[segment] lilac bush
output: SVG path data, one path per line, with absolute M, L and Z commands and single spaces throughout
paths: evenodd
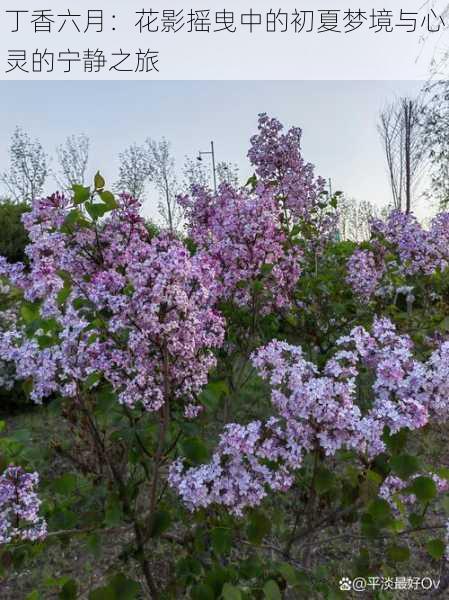
M 331 198 L 300 150 L 301 131 L 295 127 L 285 132 L 280 122 L 262 113 L 248 155 L 254 174 L 241 189 L 224 183 L 216 192 L 199 186 L 178 200 L 185 212 L 187 239 L 149 228 L 140 214 L 141 204 L 127 194 L 114 197 L 98 173 L 92 187 L 74 186 L 71 194 L 56 194 L 36 200 L 23 218 L 30 240 L 26 264 L 12 264 L 0 258 L 0 279 L 20 299 L 13 316 L 0 331 L 0 361 L 14 366 L 13 374 L 42 413 L 57 419 L 43 456 L 33 456 L 36 444 L 31 434 L 26 448 L 9 433 L 0 442 L 0 456 L 6 465 L 23 461 L 36 473 L 9 466 L 0 479 L 0 555 L 17 558 L 25 541 L 53 544 L 73 538 L 93 547 L 103 535 L 118 547 L 111 570 L 123 561 L 138 583 L 118 573 L 97 593 L 118 598 L 124 589 L 147 598 L 206 598 L 313 597 L 317 590 L 332 597 L 338 576 L 349 573 L 371 575 L 377 567 L 389 572 L 420 543 L 427 545 L 432 562 L 445 560 L 444 501 L 449 491 L 449 471 L 427 451 L 426 440 L 448 422 L 449 296 L 447 241 L 449 219 L 442 213 L 425 230 L 413 216 L 394 213 L 373 225 L 373 239 L 360 245 L 337 241 L 338 195 Z M 346 540 L 341 547 L 332 545 L 332 531 Z M 41 544 L 34 544 L 26 558 L 32 562 Z M 43 482 L 37 497 L 38 468 Z M 67 598 L 67 588 L 57 592 Z
M 379 319 L 374 322 L 372 334 L 359 327 L 337 341 L 338 350 L 320 372 L 315 365 L 306 360 L 302 349 L 276 340 L 255 353 L 252 361 L 260 374 L 271 386 L 271 402 L 277 414 L 265 423 L 256 420 L 244 427 L 237 424 L 228 424 L 210 464 L 188 469 L 183 474 L 182 465 L 179 461 L 172 466 L 171 482 L 191 509 L 207 506 L 213 503 L 223 504 L 240 516 L 244 507 L 259 505 L 269 491 L 287 490 L 294 481 L 292 471 L 299 469 L 305 454 L 319 449 L 326 456 L 333 456 L 341 449 L 352 449 L 367 459 L 373 459 L 387 449 L 382 438 L 386 426 L 393 435 L 402 429 L 415 430 L 427 425 L 432 416 L 441 416 L 449 405 L 448 396 L 443 401 L 440 386 L 431 375 L 440 371 L 440 350 L 432 356 L 428 364 L 414 360 L 411 339 L 396 333 L 394 325 L 386 319 Z M 371 407 L 363 413 L 357 403 L 357 390 L 356 381 L 360 368 L 372 368 L 375 377 L 373 385 L 374 398 Z
M 220 345 L 223 335 L 223 320 L 214 308 L 216 294 L 213 268 L 206 262 L 190 256 L 182 243 L 163 235 L 148 241 L 148 234 L 138 213 L 139 204 L 128 196 L 121 197 L 110 217 L 99 230 L 81 227 L 74 231 L 69 227 L 61 231 L 61 226 L 79 210 L 63 196 L 57 194 L 49 198 L 35 201 L 32 211 L 24 219 L 32 244 L 27 250 L 30 262 L 29 272 L 10 273 L 11 280 L 22 290 L 26 300 L 39 303 L 42 316 L 57 323 L 56 343 L 43 347 L 44 330 L 38 330 L 35 339 L 24 339 L 19 328 L 10 330 L 2 336 L 1 357 L 14 362 L 20 378 L 33 377 L 32 399 L 38 402 L 50 394 L 58 392 L 65 397 L 77 398 L 80 383 L 100 372 L 118 394 L 118 401 L 130 407 L 140 402 L 147 411 L 157 411 L 164 403 L 164 385 L 169 385 L 173 399 L 191 400 L 207 380 L 207 372 L 216 364 L 210 349 Z M 164 368 L 169 380 L 164 382 Z

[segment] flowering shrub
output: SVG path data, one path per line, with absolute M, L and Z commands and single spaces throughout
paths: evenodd
M 0 260 L 0 277 L 19 301 L 13 319 L 4 314 L 0 335 L 0 357 L 44 416 L 44 442 L 31 432 L 24 435 L 7 426 L 0 440 L 0 522 L 1 564 L 27 564 L 41 572 L 46 553 L 75 539 L 79 557 L 95 551 L 98 565 L 102 546 L 109 549 L 103 571 L 112 575 L 95 591 L 87 581 L 61 578 L 37 582 L 32 598 L 48 584 L 59 597 L 181 598 L 212 599 L 335 597 L 340 576 L 400 573 L 400 563 L 429 553 L 429 569 L 436 573 L 445 563 L 449 476 L 444 451 L 449 391 L 449 285 L 445 244 L 447 217 L 440 214 L 425 231 L 413 217 L 395 213 L 373 227 L 373 239 L 361 245 L 336 241 L 337 195 L 331 198 L 300 152 L 300 129 L 285 131 L 277 120 L 262 114 L 248 155 L 255 174 L 242 189 L 223 184 L 216 193 L 198 187 L 178 201 L 185 209 L 187 240 L 147 230 L 137 201 L 125 194 L 114 198 L 98 173 L 92 187 L 73 186 L 73 193 L 35 200 L 23 219 L 28 235 L 27 265 Z
M 10 329 L 4 337 L 1 357 L 15 362 L 19 377 L 32 377 L 34 382 L 32 397 L 36 402 L 56 391 L 66 397 L 78 398 L 80 384 L 90 377 L 93 385 L 101 374 L 118 394 L 118 401 L 130 407 L 140 402 L 148 411 L 158 410 L 164 402 L 164 385 L 170 385 L 169 393 L 175 399 L 191 400 L 207 380 L 207 373 L 215 362 L 209 349 L 219 345 L 223 336 L 223 321 L 214 309 L 214 272 L 207 264 L 189 256 L 185 247 L 179 242 L 162 236 L 151 240 L 138 213 L 138 203 L 123 195 L 102 228 L 82 226 L 74 231 L 69 224 L 73 219 L 83 219 L 80 211 L 64 197 L 57 194 L 47 199 L 38 200 L 25 220 L 33 245 L 28 248 L 30 273 L 11 273 L 11 278 L 23 291 L 25 300 L 39 303 L 40 313 L 44 318 L 32 339 L 23 339 L 22 331 Z M 168 379 L 164 382 L 164 368 Z
M 244 507 L 259 505 L 269 489 L 286 491 L 294 481 L 291 471 L 300 469 L 305 453 L 318 450 L 325 456 L 333 456 L 343 448 L 353 450 L 371 460 L 386 450 L 383 438 L 385 429 L 394 434 L 403 429 L 413 430 L 423 428 L 436 413 L 441 417 L 447 411 L 449 403 L 447 394 L 442 394 L 436 379 L 431 376 L 441 370 L 441 356 L 439 352 L 432 355 L 429 366 L 413 359 L 411 340 L 406 336 L 398 336 L 391 322 L 382 318 L 374 322 L 372 336 L 360 326 L 337 342 L 338 351 L 325 365 L 322 373 L 311 363 L 305 360 L 302 349 L 282 342 L 272 342 L 254 355 L 253 362 L 259 372 L 272 386 L 271 401 L 280 418 L 271 418 L 264 424 L 257 420 L 244 427 L 237 424 L 228 425 L 210 464 L 188 469 L 183 476 L 181 464 L 175 462 L 170 479 L 190 508 L 204 507 L 214 502 L 228 506 L 240 516 Z M 374 375 L 372 404 L 364 414 L 358 405 L 356 380 L 361 369 L 367 367 L 373 370 Z M 263 461 L 270 461 L 269 468 Z
M 0 303 L 1 309 L 0 316 L 0 330 L 4 332 L 13 327 L 17 317 L 16 313 L 9 299 L 11 291 L 10 286 L 2 283 L 0 278 Z M 13 366 L 10 362 L 0 359 L 0 389 L 7 391 L 11 391 L 14 385 L 14 370 Z
M 187 197 L 180 199 L 187 212 L 190 226 L 189 233 L 199 250 L 199 254 L 204 262 L 210 261 L 216 271 L 220 287 L 217 292 L 222 300 L 231 300 L 238 305 L 265 312 L 275 309 L 282 309 L 290 305 L 292 293 L 299 278 L 301 253 L 297 246 L 289 246 L 287 235 L 279 221 L 279 208 L 273 195 L 272 191 L 256 190 L 256 194 L 250 194 L 244 190 L 236 191 L 226 185 L 222 185 L 217 196 L 213 196 L 209 191 L 197 188 L 193 200 Z
M 449 233 L 449 213 L 438 214 L 431 222 L 430 226 L 427 230 L 419 223 L 414 215 L 392 211 L 386 221 L 377 220 L 372 223 L 373 236 L 372 249 L 359 249 L 349 258 L 347 280 L 356 294 L 366 301 L 376 295 L 384 295 L 390 290 L 401 289 L 397 282 L 405 283 L 416 275 L 430 276 L 438 272 L 444 272 L 449 265 L 448 237 Z
M 4 544 L 16 539 L 34 541 L 45 538 L 47 530 L 46 522 L 39 516 L 40 501 L 35 490 L 39 480 L 38 473 L 25 473 L 21 467 L 9 466 L 0 477 L 0 543 Z

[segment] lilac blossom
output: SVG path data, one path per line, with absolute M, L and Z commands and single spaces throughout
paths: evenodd
M 439 494 L 444 493 L 449 491 L 449 481 L 440 477 L 434 473 L 428 473 L 424 475 L 420 474 L 416 474 L 411 477 L 409 481 L 405 481 L 397 476 L 390 475 L 385 479 L 380 488 L 378 493 L 379 497 L 385 499 L 395 511 L 397 511 L 399 502 L 410 508 L 415 504 L 417 499 L 415 495 L 406 491 L 407 488 L 412 484 L 414 479 L 424 476 L 429 477 L 434 481 Z
M 405 278 L 417 275 L 431 275 L 439 271 L 444 271 L 449 265 L 449 213 L 445 212 L 439 214 L 432 220 L 427 230 L 417 221 L 416 216 L 395 210 L 391 212 L 385 221 L 378 219 L 372 222 L 373 238 L 372 242 L 373 250 L 363 250 L 357 249 L 347 263 L 348 272 L 347 281 L 357 295 L 363 300 L 369 300 L 376 292 L 380 293 L 383 284 L 388 284 L 388 275 Z M 384 263 L 386 255 L 390 256 L 388 263 Z
M 263 186 L 282 199 L 285 207 L 292 215 L 294 219 L 307 217 L 311 210 L 317 206 L 320 196 L 324 190 L 324 179 L 314 175 L 314 166 L 310 163 L 306 163 L 301 154 L 300 141 L 301 143 L 302 132 L 300 128 L 294 127 L 284 133 L 282 124 L 276 119 L 264 113 L 259 114 L 258 133 L 251 138 L 251 147 L 247 155 L 257 174 L 260 178 Z
M 265 312 L 275 309 L 282 309 L 290 305 L 292 293 L 300 275 L 301 252 L 297 246 L 287 246 L 287 236 L 279 221 L 279 213 L 276 202 L 271 192 L 262 192 L 254 195 L 245 190 L 236 191 L 227 185 L 221 185 L 217 195 L 200 188 L 194 188 L 191 196 L 178 199 L 186 210 L 190 236 L 198 246 L 200 259 L 205 263 L 210 262 L 217 275 L 219 284 L 218 292 L 220 299 L 233 301 L 238 305 Z M 260 283 L 258 292 L 254 293 L 254 285 Z
M 346 280 L 356 294 L 362 299 L 366 301 L 371 299 L 377 288 L 384 272 L 384 266 L 376 257 L 372 251 L 368 250 L 357 249 L 350 258 L 347 263 L 348 274 Z
M 213 504 L 223 504 L 234 514 L 241 515 L 246 507 L 258 505 L 269 491 L 287 490 L 294 481 L 294 472 L 301 467 L 305 454 L 318 450 L 331 457 L 341 449 L 350 449 L 369 460 L 386 450 L 383 438 L 385 427 L 393 434 L 404 428 L 415 430 L 424 427 L 435 412 L 435 391 L 429 391 L 429 366 L 435 368 L 439 361 L 436 355 L 428 364 L 417 361 L 413 355 L 413 344 L 408 336 L 398 335 L 393 324 L 387 319 L 379 318 L 374 321 L 371 333 L 358 326 L 337 342 L 338 349 L 321 371 L 305 358 L 301 348 L 279 341 L 273 341 L 253 354 L 253 363 L 261 376 L 271 386 L 271 401 L 276 414 L 265 422 L 255 421 L 247 425 L 229 424 L 225 429 L 209 464 L 186 468 L 180 459 L 171 467 L 170 482 L 191 510 Z M 357 377 L 361 369 L 370 369 L 374 376 L 373 399 L 370 407 L 364 411 L 357 405 Z
M 47 534 L 47 526 L 45 521 L 39 514 L 41 502 L 36 492 L 39 478 L 37 473 L 27 473 L 22 468 L 10 465 L 0 477 L 0 545 L 20 540 L 36 541 L 44 539 Z
M 30 261 L 29 273 L 20 268 L 3 266 L 4 272 L 23 293 L 26 300 L 40 303 L 40 317 L 56 322 L 57 339 L 43 346 L 40 341 L 44 332 L 38 330 L 32 338 L 24 335 L 21 324 L 0 335 L 0 359 L 14 362 L 18 378 L 33 381 L 31 397 L 36 403 L 55 392 L 77 400 L 82 384 L 98 375 L 110 383 L 118 396 L 119 402 L 131 407 L 139 405 L 150 411 L 157 411 L 167 399 L 190 403 L 207 381 L 207 373 L 216 364 L 212 349 L 221 345 L 224 336 L 223 320 L 214 307 L 216 303 L 215 274 L 211 263 L 191 256 L 182 243 L 163 234 L 151 239 L 139 214 L 140 204 L 128 195 L 121 196 L 118 205 L 102 223 L 94 226 L 63 226 L 76 208 L 66 197 L 56 194 L 49 198 L 36 200 L 24 219 L 31 241 L 26 250 Z

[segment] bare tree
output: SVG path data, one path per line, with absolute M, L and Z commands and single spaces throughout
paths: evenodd
M 9 152 L 10 154 L 10 167 L 8 172 L 5 172 L 0 175 L 0 181 L 4 184 L 11 199 L 16 202 L 29 202 L 35 198 L 42 194 L 44 186 L 48 173 L 48 159 L 47 155 L 38 139 L 32 140 L 28 134 L 19 127 L 17 127 L 12 135 Z
M 152 175 L 152 181 L 159 195 L 159 199 L 158 208 L 165 227 L 169 229 L 172 233 L 176 232 L 182 220 L 182 210 L 176 200 L 179 190 L 175 172 L 175 162 L 172 156 L 169 142 L 165 138 L 158 142 L 148 139 L 146 143 L 149 151 L 149 155 L 153 170 Z
M 57 182 L 65 189 L 71 189 L 73 185 L 77 184 L 84 185 L 86 177 L 86 173 L 89 157 L 89 152 L 90 142 L 88 136 L 83 134 L 68 136 L 63 144 L 59 145 L 56 150 L 59 166 L 59 171 L 56 175 Z
M 430 177 L 430 189 L 428 195 L 436 199 L 440 207 L 446 209 L 449 204 L 449 85 L 448 81 L 431 82 L 425 89 L 427 100 L 423 112 L 424 133 L 426 137 L 430 167 L 429 171 Z
M 225 183 L 234 187 L 238 187 L 239 181 L 239 169 L 236 164 L 224 161 L 220 161 L 217 165 L 216 169 L 217 179 L 219 184 Z
M 117 192 L 125 192 L 130 194 L 138 200 L 142 200 L 145 195 L 145 189 L 147 184 L 151 179 L 153 175 L 154 169 L 148 149 L 145 145 L 138 145 L 134 143 L 119 154 L 119 178 L 114 187 Z
M 183 188 L 188 194 L 192 189 L 192 187 L 197 186 L 204 188 L 211 188 L 211 174 L 208 168 L 204 162 L 186 156 L 183 170 Z
M 381 111 L 379 118 L 378 129 L 384 149 L 393 201 L 394 208 L 410 212 L 416 190 L 422 174 L 422 169 L 426 160 L 426 152 L 421 119 L 422 111 L 422 102 L 418 99 L 401 98 Z
M 184 180 L 183 188 L 188 192 L 191 190 L 193 185 L 205 188 L 211 188 L 213 179 L 212 166 L 207 165 L 209 163 L 186 157 L 183 170 Z M 236 188 L 239 183 L 239 170 L 237 165 L 226 161 L 219 161 L 216 166 L 216 177 L 218 184 L 226 183 Z
M 361 242 L 362 241 L 369 240 L 371 236 L 371 221 L 379 216 L 379 209 L 367 200 L 358 200 L 354 198 L 348 198 L 344 196 L 338 200 L 339 222 L 339 229 L 342 240 L 343 239 Z

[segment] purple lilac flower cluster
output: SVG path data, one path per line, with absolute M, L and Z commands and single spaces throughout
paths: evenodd
M 218 292 L 221 299 L 233 301 L 240 306 L 246 306 L 266 312 L 273 308 L 281 309 L 289 305 L 292 292 L 300 276 L 300 264 L 301 254 L 297 246 L 287 246 L 287 237 L 280 225 L 277 205 L 271 193 L 250 194 L 245 190 L 236 191 L 227 185 L 221 185 L 217 196 L 202 188 L 194 188 L 192 198 L 186 197 L 178 199 L 186 210 L 189 226 L 189 234 L 199 248 L 199 257 L 205 263 L 210 263 L 217 273 L 220 286 Z M 264 283 L 259 288 L 256 301 L 251 285 L 259 281 Z
M 41 302 L 40 316 L 57 322 L 58 336 L 56 343 L 42 345 L 40 341 L 46 332 L 38 330 L 32 338 L 24 336 L 20 326 L 0 335 L 0 358 L 15 362 L 18 378 L 33 380 L 32 399 L 38 401 L 56 391 L 68 397 L 77 397 L 79 385 L 97 373 L 111 383 L 121 403 L 131 406 L 139 404 L 149 411 L 159 410 L 167 395 L 174 399 L 190 402 L 207 380 L 207 373 L 216 364 L 212 349 L 221 345 L 224 333 L 223 320 L 214 308 L 216 301 L 215 274 L 210 262 L 191 256 L 182 242 L 161 235 L 151 239 L 139 214 L 140 204 L 126 194 L 120 197 L 118 205 L 103 222 L 94 226 L 81 222 L 72 227 L 67 225 L 75 208 L 69 199 L 57 194 L 34 202 L 32 211 L 23 217 L 32 243 L 26 249 L 30 260 L 29 273 L 15 265 L 11 269 L 3 264 L 3 272 L 9 276 L 13 284 L 22 289 L 26 300 Z
M 11 363 L 0 358 L 0 388 L 7 391 L 12 389 L 15 381 L 14 368 Z M 13 305 L 0 312 L 0 331 L 5 332 L 14 327 L 17 319 L 17 314 L 16 307 Z M 10 304 L 8 299 L 11 289 L 9 285 L 2 283 L 1 276 L 0 274 L 0 302 L 6 304 Z
M 380 283 L 384 275 L 388 272 L 404 276 L 412 276 L 417 274 L 430 275 L 436 272 L 445 270 L 449 265 L 449 213 L 440 213 L 432 221 L 429 228 L 425 229 L 417 220 L 413 214 L 407 214 L 396 210 L 391 212 L 385 221 L 378 219 L 372 222 L 373 241 L 374 251 L 357 249 L 347 263 L 348 274 L 347 281 L 357 295 L 366 300 L 372 297 L 379 289 Z M 387 266 L 384 261 L 387 249 L 393 255 Z
M 35 490 L 39 481 L 38 473 L 27 473 L 21 467 L 9 466 L 0 477 L 0 544 L 4 544 L 19 540 L 35 541 L 44 539 L 47 534 L 47 526 L 45 521 L 39 514 L 41 502 Z
M 295 220 L 306 217 L 317 204 L 324 189 L 325 182 L 323 178 L 315 177 L 313 164 L 305 162 L 301 154 L 300 147 L 302 133 L 301 129 L 294 127 L 284 133 L 282 124 L 276 119 L 263 113 L 259 115 L 258 133 L 251 138 L 251 146 L 248 153 L 248 157 L 264 187 L 284 202 L 284 206 L 292 215 Z
M 408 482 L 396 476 L 390 474 L 384 481 L 379 489 L 378 495 L 382 498 L 386 500 L 395 511 L 398 509 L 398 504 L 400 503 L 409 507 L 413 506 L 416 502 L 416 496 L 413 494 L 405 491 L 413 482 L 413 480 L 421 476 L 421 474 L 413 475 Z M 449 481 L 440 477 L 436 473 L 425 474 L 425 476 L 433 479 L 439 494 L 444 493 L 449 491 Z
M 224 505 L 239 516 L 246 507 L 258 505 L 269 491 L 286 490 L 293 481 L 294 471 L 301 466 L 304 454 L 319 449 L 331 457 L 341 448 L 351 449 L 371 459 L 385 450 L 383 436 L 386 426 L 393 434 L 404 428 L 415 430 L 425 426 L 431 417 L 440 413 L 447 384 L 443 383 L 447 367 L 448 344 L 443 357 L 440 350 L 435 353 L 427 365 L 414 359 L 410 337 L 398 335 L 389 319 L 375 319 L 371 334 L 359 326 L 338 341 L 339 349 L 320 372 L 316 366 L 305 359 L 302 349 L 276 340 L 253 354 L 253 364 L 272 389 L 271 400 L 277 415 L 266 422 L 255 421 L 245 426 L 233 424 L 226 427 L 209 464 L 185 469 L 180 459 L 171 467 L 170 482 L 191 510 L 215 503 Z M 364 414 L 357 404 L 357 377 L 360 369 L 370 369 L 374 376 L 372 405 Z
M 348 261 L 347 266 L 348 274 L 346 280 L 353 290 L 362 300 L 367 301 L 373 296 L 379 285 L 381 279 L 385 270 L 383 263 L 379 259 L 372 251 L 368 250 L 356 249 Z
M 297 245 L 291 243 L 289 237 L 298 223 L 308 223 L 318 232 L 309 245 L 319 244 L 334 232 L 335 218 L 320 210 L 320 201 L 324 188 L 324 180 L 314 175 L 314 166 L 304 161 L 300 149 L 301 130 L 294 128 L 283 134 L 283 125 L 277 120 L 262 113 L 259 117 L 258 134 L 252 138 L 248 157 L 258 176 L 251 191 L 248 186 L 237 190 L 228 185 L 222 185 L 216 194 L 198 186 L 193 188 L 190 196 L 179 197 L 179 201 L 185 210 L 189 234 L 196 244 L 203 259 L 211 261 L 220 281 L 220 297 L 265 313 L 275 309 L 282 309 L 290 305 L 292 292 L 300 276 L 302 254 Z M 255 297 L 252 286 L 255 282 L 263 283 Z

